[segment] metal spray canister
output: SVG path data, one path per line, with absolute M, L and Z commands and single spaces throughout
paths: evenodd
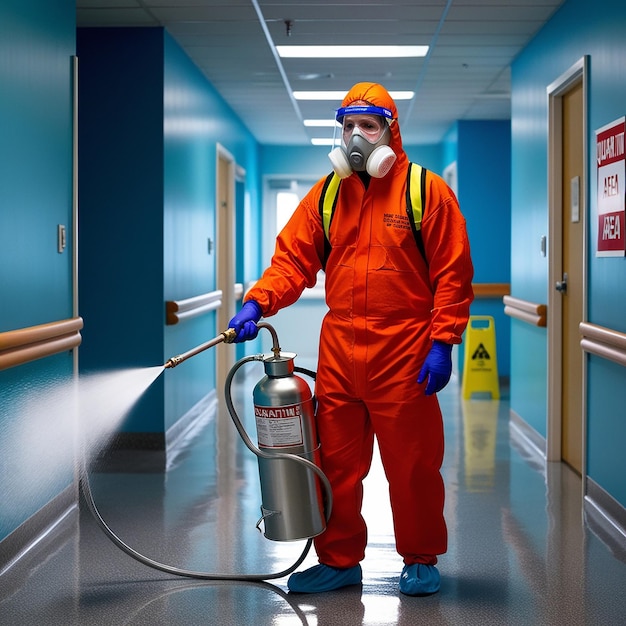
M 293 372 L 295 354 L 282 352 L 278 355 L 267 356 L 264 360 L 265 375 L 254 388 L 253 397 L 259 449 L 268 455 L 288 453 L 301 456 L 318 465 L 319 447 L 315 424 L 315 409 L 313 395 L 307 382 Z M 265 457 L 258 457 L 262 499 L 262 520 L 264 524 L 264 535 L 270 540 L 287 541 L 313 537 L 325 531 L 324 509 L 321 489 L 315 473 L 304 465 L 286 458 Z

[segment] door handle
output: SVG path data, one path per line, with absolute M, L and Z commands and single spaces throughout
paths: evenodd
M 567 285 L 568 277 L 567 273 L 563 273 L 563 278 L 561 281 L 557 281 L 555 285 L 555 289 L 561 293 L 563 293 L 563 294 L 567 292 Z

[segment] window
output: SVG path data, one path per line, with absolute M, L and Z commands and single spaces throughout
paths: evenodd
M 299 196 L 296 192 L 288 191 L 281 191 L 277 193 L 276 200 L 276 234 L 278 234 L 286 224 L 295 210 L 300 200 Z

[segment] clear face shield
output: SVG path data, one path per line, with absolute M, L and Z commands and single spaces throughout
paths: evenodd
M 355 171 L 364 171 L 376 178 L 380 178 L 386 175 L 391 168 L 396 159 L 396 155 L 388 145 L 391 137 L 389 125 L 393 122 L 392 113 L 387 109 L 370 105 L 358 105 L 338 109 L 336 119 L 342 123 L 341 130 L 336 125 L 333 140 L 333 149 L 329 155 L 332 164 L 335 171 L 341 178 L 345 178 Z

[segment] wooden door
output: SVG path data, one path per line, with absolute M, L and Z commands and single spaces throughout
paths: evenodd
M 562 96 L 562 259 L 563 277 L 555 286 L 562 294 L 562 331 L 561 442 L 561 458 L 580 474 L 582 470 L 583 438 L 583 356 L 580 345 L 579 323 L 583 320 L 584 306 L 584 224 L 582 212 L 584 205 L 581 195 L 583 176 L 583 89 L 581 80 Z

